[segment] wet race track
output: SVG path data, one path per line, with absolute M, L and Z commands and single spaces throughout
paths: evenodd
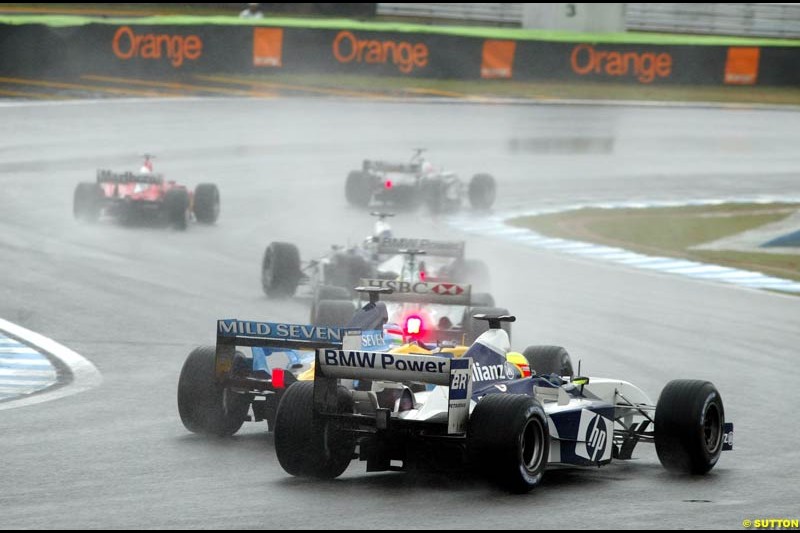
M 0 316 L 62 343 L 92 361 L 103 375 L 102 384 L 88 391 L 36 405 L 0 410 L 0 528 L 352 528 L 691 528 L 740 528 L 743 519 L 797 516 L 797 398 L 800 298 L 627 268 L 488 238 L 469 237 L 467 256 L 484 258 L 491 270 L 495 300 L 518 316 L 512 344 L 563 344 L 582 365 L 583 374 L 629 379 L 655 399 L 664 384 L 675 377 L 713 380 L 724 398 L 727 418 L 736 423 L 736 451 L 724 454 L 711 474 L 700 478 L 673 477 L 662 469 L 651 446 L 640 447 L 634 460 L 596 470 L 547 473 L 543 486 L 524 496 L 510 496 L 477 480 L 426 475 L 364 474 L 364 464 L 354 462 L 342 478 L 327 483 L 290 478 L 276 462 L 272 437 L 254 423 L 230 440 L 207 439 L 186 432 L 177 414 L 176 387 L 183 360 L 194 345 L 214 343 L 215 319 L 225 317 L 306 323 L 308 302 L 267 300 L 260 289 L 259 268 L 264 246 L 273 239 L 297 243 L 305 260 L 337 244 L 355 243 L 370 233 L 373 221 L 366 212 L 346 206 L 344 177 L 365 158 L 405 159 L 416 146 L 428 147 L 430 160 L 467 176 L 483 170 L 494 174 L 500 186 L 495 212 L 585 202 L 799 195 L 800 114 L 789 111 L 732 109 L 450 104 L 288 99 L 260 100 L 201 100 L 48 104 L 0 103 L 0 255 Z M 72 219 L 72 193 L 77 182 L 94 180 L 95 168 L 135 169 L 143 152 L 157 153 L 156 169 L 183 183 L 216 182 L 222 193 L 222 214 L 216 227 L 191 226 L 188 231 L 80 224 Z M 395 235 L 463 239 L 459 230 L 422 212 L 400 214 L 393 222 Z

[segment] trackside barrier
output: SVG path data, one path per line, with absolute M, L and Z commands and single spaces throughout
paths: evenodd
M 228 25 L 91 24 L 83 26 L 52 27 L 38 24 L 0 25 L 0 76 L 78 76 L 86 74 L 168 79 L 173 80 L 197 74 L 222 74 L 315 73 L 472 80 L 495 79 L 581 83 L 611 82 L 638 85 L 725 85 L 800 86 L 800 46 L 744 46 L 571 42 L 515 39 L 490 39 L 474 36 L 393 31 Z

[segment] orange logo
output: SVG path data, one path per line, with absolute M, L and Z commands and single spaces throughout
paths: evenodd
M 429 51 L 425 44 L 419 43 L 371 40 L 364 39 L 360 40 L 350 31 L 340 31 L 333 42 L 333 55 L 339 63 L 349 63 L 354 62 L 372 64 L 385 64 L 390 61 L 397 67 L 399 71 L 408 74 L 415 68 L 427 67 Z
M 481 73 L 481 77 L 489 79 L 494 78 L 512 78 L 516 43 L 515 41 L 507 41 L 485 40 L 483 47 Z
M 745 85 L 755 85 L 757 80 L 759 68 L 760 48 L 756 47 L 749 47 L 745 48 L 737 47 L 729 47 L 728 49 L 724 81 L 725 84 Z
M 663 78 L 671 76 L 672 56 L 665 52 L 658 54 L 651 52 L 640 53 L 634 52 L 603 51 L 597 50 L 592 45 L 582 44 L 574 48 L 571 55 L 571 65 L 573 72 L 582 76 L 591 74 L 613 76 L 635 76 L 640 83 L 652 83 L 656 77 Z
M 282 67 L 282 58 L 283 28 L 254 28 L 253 55 L 253 65 L 265 67 Z
M 118 29 L 113 39 L 112 48 L 116 57 L 123 60 L 127 60 L 137 57 L 158 60 L 164 57 L 169 59 L 173 67 L 180 68 L 185 60 L 197 60 L 202 54 L 203 43 L 199 36 L 195 35 L 143 34 L 136 34 L 129 26 L 123 26 Z

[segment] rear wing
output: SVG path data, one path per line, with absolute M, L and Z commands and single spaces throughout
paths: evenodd
M 421 303 L 447 305 L 471 305 L 471 285 L 440 282 L 413 282 L 392 280 L 370 279 L 361 279 L 358 286 L 386 289 L 392 289 L 392 293 L 382 295 L 381 300 L 387 302 Z
M 394 354 L 390 353 L 335 349 L 318 349 L 316 353 L 314 389 L 314 408 L 316 413 L 344 416 L 337 412 L 339 379 L 356 379 L 399 382 L 412 381 L 444 386 L 448 386 L 448 411 L 447 434 L 462 434 L 466 432 L 466 426 L 469 414 L 469 405 L 472 393 L 472 360 L 468 358 L 455 359 L 437 356 Z M 378 408 L 373 419 L 377 429 L 385 429 L 390 425 L 391 409 Z M 368 415 L 351 415 L 355 417 L 365 417 Z
M 164 182 L 164 178 L 162 174 L 146 174 L 130 172 L 130 171 L 121 173 L 105 169 L 99 169 L 97 172 L 97 183 L 135 183 L 160 184 Z
M 311 351 L 328 348 L 337 349 L 384 349 L 385 345 L 382 331 L 364 330 L 357 328 L 319 326 L 296 324 L 249 321 L 234 319 L 223 319 L 217 321 L 215 373 L 218 378 L 222 378 L 232 367 L 237 346 L 262 347 L 276 348 L 288 350 Z
M 418 163 L 404 164 L 406 163 L 396 163 L 372 160 L 363 160 L 363 170 L 366 171 L 392 172 L 409 173 L 415 174 L 421 172 L 421 165 Z
M 405 250 L 423 250 L 427 256 L 463 258 L 465 254 L 465 241 L 441 241 L 425 239 L 385 238 L 378 243 L 377 253 L 386 255 L 395 254 L 401 254 Z

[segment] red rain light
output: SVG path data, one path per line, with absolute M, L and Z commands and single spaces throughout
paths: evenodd
M 423 330 L 423 320 L 418 316 L 411 315 L 407 318 L 405 322 L 405 331 L 406 335 L 411 336 L 418 336 L 422 334 Z
M 385 183 L 385 188 L 387 189 L 391 189 L 393 186 L 393 182 L 390 180 L 386 180 Z
M 279 369 L 273 369 L 272 374 L 272 383 L 273 387 L 277 389 L 281 389 L 285 388 L 285 373 L 284 369 L 277 368 Z

